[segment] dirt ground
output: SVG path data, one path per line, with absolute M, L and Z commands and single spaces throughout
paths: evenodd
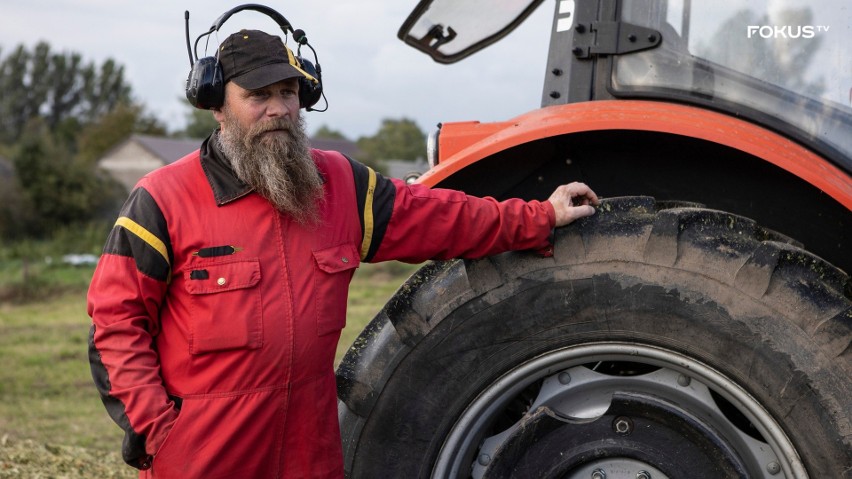
M 84 448 L 40 443 L 30 440 L 15 440 L 4 434 L 0 439 L 0 478 L 53 479 L 133 478 L 137 476 L 134 469 L 124 465 L 117 453 L 105 453 Z

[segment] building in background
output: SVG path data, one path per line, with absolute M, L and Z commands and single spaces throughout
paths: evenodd
M 408 183 L 412 182 L 429 169 L 427 161 L 423 159 L 418 159 L 417 161 L 399 160 L 384 160 L 386 175 L 391 178 L 398 178 L 404 180 Z
M 98 162 L 99 167 L 106 171 L 129 191 L 137 182 L 144 175 L 158 168 L 174 162 L 199 148 L 202 140 L 198 139 L 175 139 L 142 135 L 133 135 L 109 150 Z
M 143 135 L 133 135 L 108 151 L 98 162 L 99 167 L 106 171 L 129 191 L 141 177 L 155 169 L 174 162 L 199 148 L 203 139 L 176 139 Z M 347 140 L 325 139 L 311 139 L 311 146 L 318 149 L 338 151 L 351 157 L 358 159 L 358 149 L 355 143 Z M 0 165 L 0 173 L 2 173 L 2 165 Z

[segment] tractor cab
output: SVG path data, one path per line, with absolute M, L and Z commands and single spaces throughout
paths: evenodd
M 848 33 L 852 20 L 852 12 L 846 0 L 828 0 L 809 3 L 786 1 L 743 2 L 738 0 L 696 2 L 689 0 L 650 1 L 556 0 L 541 106 L 609 99 L 654 99 L 696 105 L 744 118 L 793 138 L 820 153 L 845 170 L 852 170 L 852 63 L 848 54 Z M 544 2 L 540 0 L 489 1 L 421 0 L 399 31 L 399 38 L 442 63 L 454 63 L 488 46 L 506 36 Z

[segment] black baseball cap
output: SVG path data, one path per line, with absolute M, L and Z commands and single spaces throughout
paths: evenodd
M 242 30 L 227 37 L 220 47 L 219 56 L 219 62 L 222 68 L 224 82 L 233 81 L 241 87 L 249 90 L 261 88 L 288 78 L 303 77 L 313 82 L 318 82 L 315 78 L 302 69 L 300 64 L 290 49 L 284 44 L 280 38 L 257 30 Z

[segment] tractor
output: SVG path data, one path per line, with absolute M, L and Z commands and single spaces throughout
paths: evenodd
M 339 412 L 346 473 L 349 478 L 581 478 L 600 479 L 852 477 L 852 280 L 852 100 L 852 9 L 847 0 L 794 1 L 590 0 L 449 0 L 421 0 L 400 28 L 398 38 L 440 63 L 457 62 L 501 40 L 540 7 L 554 11 L 540 107 L 501 122 L 447 122 L 430 135 L 427 147 L 430 169 L 415 180 L 424 185 L 497 198 L 545 199 L 557 185 L 574 180 L 585 182 L 604 198 L 595 215 L 554 231 L 552 256 L 519 251 L 482 259 L 428 262 L 408 279 L 357 338 L 337 369 Z

